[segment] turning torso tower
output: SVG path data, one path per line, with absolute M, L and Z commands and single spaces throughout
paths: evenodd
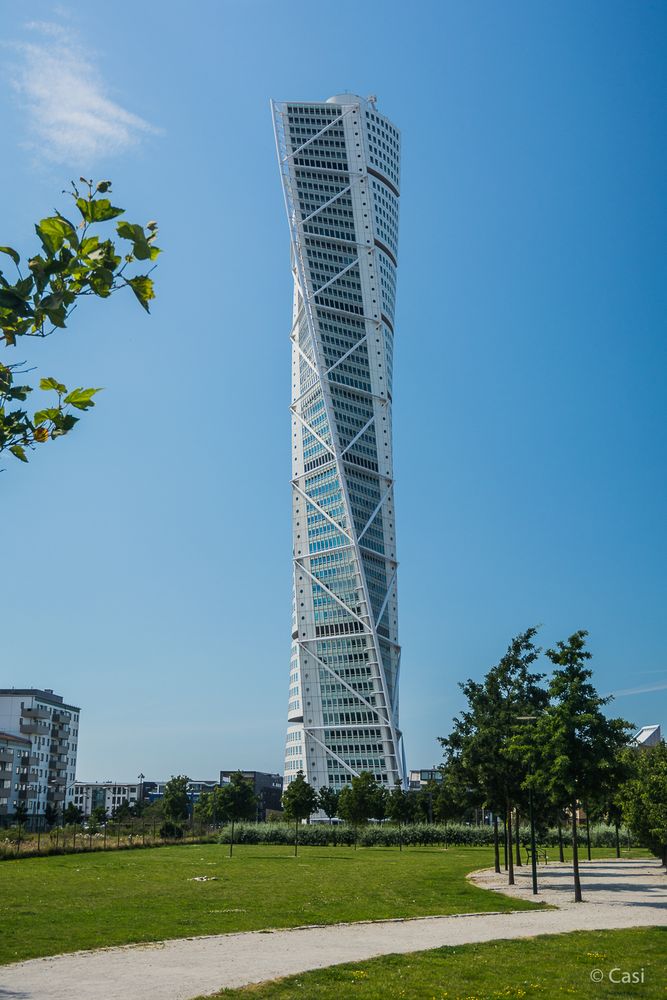
M 286 785 L 301 770 L 316 789 L 326 785 L 339 789 L 360 771 L 369 771 L 389 789 L 407 777 L 397 709 L 400 656 L 397 625 L 396 546 L 392 452 L 392 369 L 397 252 L 400 136 L 395 126 L 375 108 L 375 100 L 344 93 L 322 102 L 272 103 L 278 157 L 291 235 L 294 294 L 292 329 L 292 423 L 293 613 L 285 771 Z

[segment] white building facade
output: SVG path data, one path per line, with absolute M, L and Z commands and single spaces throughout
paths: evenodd
M 294 290 L 292 330 L 292 407 L 293 616 L 285 770 L 285 785 L 302 769 L 312 785 L 340 788 L 363 769 L 389 788 L 407 778 L 399 721 L 399 657 L 396 576 L 397 567 L 392 446 L 392 381 L 400 171 L 400 136 L 394 125 L 376 110 L 375 100 L 344 94 L 322 102 L 272 103 L 277 149 L 291 237 Z
M 7 803 L 4 815 L 10 815 L 10 803 L 25 802 L 29 820 L 34 824 L 36 818 L 45 815 L 47 805 L 55 807 L 61 815 L 68 802 L 72 800 L 76 768 L 80 708 L 63 702 L 63 698 L 49 689 L 10 689 L 0 689 L 0 732 L 6 736 L 20 737 L 23 741 L 18 765 L 14 747 L 13 773 L 10 779 L 6 772 L 1 781 L 10 783 L 13 795 L 0 798 L 0 816 L 3 812 L 3 801 Z M 9 747 L 4 744 L 5 758 L 9 756 Z M 8 765 L 10 761 L 4 760 L 0 765 Z
M 142 787 L 140 782 L 129 783 L 110 782 L 75 782 L 73 793 L 74 804 L 78 807 L 83 817 L 87 819 L 95 809 L 103 807 L 108 818 L 113 816 L 114 811 L 125 803 L 133 807 L 141 797 Z

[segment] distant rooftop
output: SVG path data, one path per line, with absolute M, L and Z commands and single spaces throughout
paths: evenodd
M 659 743 L 661 739 L 661 729 L 660 725 L 649 725 L 641 728 L 632 741 L 634 745 L 648 747 L 653 746 Z
M 20 688 L 4 688 L 0 690 L 0 697 L 4 696 L 8 697 L 29 696 L 75 711 L 80 711 L 79 707 L 64 703 L 62 696 L 55 694 L 52 689 Z

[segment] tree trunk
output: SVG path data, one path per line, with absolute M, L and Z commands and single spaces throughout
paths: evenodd
M 399 852 L 402 852 L 402 825 L 400 821 L 399 821 L 398 825 L 399 843 Z
M 229 854 L 230 859 L 233 853 L 234 833 L 234 821 L 232 818 L 231 824 L 230 847 Z
M 504 870 L 507 871 L 508 869 L 507 854 L 507 828 L 506 815 L 503 818 L 503 840 Z
M 662 852 L 662 864 L 667 870 L 667 845 L 663 845 Z
M 518 808 L 515 811 L 516 828 L 515 832 L 516 850 L 516 862 L 517 866 L 522 866 L 520 836 L 520 814 Z
M 575 797 L 571 806 L 572 814 L 571 818 L 572 832 L 573 868 L 575 897 L 575 902 L 582 902 L 582 895 L 579 871 L 578 844 L 577 841 L 577 802 Z
M 558 824 L 558 830 L 559 852 L 559 859 L 561 863 L 564 863 L 564 853 L 563 836 L 562 825 L 559 819 Z
M 501 872 L 500 865 L 499 839 L 498 822 L 497 815 L 494 811 L 493 820 L 494 853 L 494 866 L 496 874 Z
M 587 855 L 588 861 L 591 861 L 591 851 L 590 828 L 590 824 L 588 808 L 588 803 L 585 804 L 586 822 L 587 850 Z
M 620 845 L 619 824 L 618 820 L 615 823 L 615 829 L 616 851 L 616 855 L 617 859 L 620 859 L 621 855 Z
M 514 885 L 515 883 L 513 857 L 512 817 L 511 805 L 508 799 L 507 801 L 506 809 L 507 823 L 507 842 L 508 878 L 508 885 Z

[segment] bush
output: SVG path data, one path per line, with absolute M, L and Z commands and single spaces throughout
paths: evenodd
M 165 821 L 160 828 L 159 835 L 162 839 L 171 840 L 183 839 L 183 828 L 179 826 L 171 821 Z

